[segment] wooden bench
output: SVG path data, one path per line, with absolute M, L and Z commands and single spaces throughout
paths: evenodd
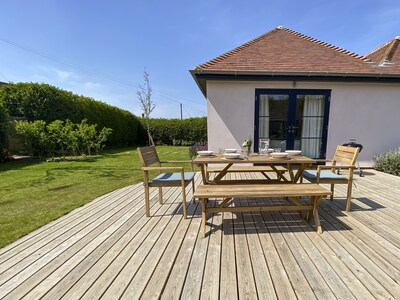
M 272 179 L 266 174 L 272 172 L 273 172 L 277 174 L 277 179 L 280 180 L 283 178 L 283 175 L 287 170 L 288 172 L 287 168 L 280 166 L 273 166 L 275 167 L 267 166 L 231 166 L 228 170 L 227 172 L 239 172 L 237 173 L 246 172 L 258 172 L 264 175 L 267 179 Z M 218 166 L 216 167 L 207 167 L 207 173 L 218 173 L 222 172 L 225 167 L 226 166 Z
M 309 184 L 264 184 L 260 185 L 256 184 L 246 185 L 247 184 L 233 185 L 199 185 L 193 195 L 193 198 L 197 198 L 201 200 L 202 204 L 202 236 L 205 237 L 206 223 L 206 214 L 218 212 L 240 212 L 263 211 L 278 211 L 293 210 L 298 211 L 307 210 L 306 220 L 309 221 L 312 213 L 315 223 L 317 232 L 322 234 L 322 228 L 320 224 L 318 212 L 318 206 L 323 197 L 331 195 L 331 191 L 317 184 Z M 271 197 L 289 198 L 295 205 L 280 205 L 258 206 L 244 206 L 228 207 L 229 203 L 235 198 L 273 198 Z M 217 207 L 207 207 L 207 202 L 209 198 L 223 198 L 222 202 Z M 304 204 L 300 201 L 300 197 L 311 197 L 310 204 Z

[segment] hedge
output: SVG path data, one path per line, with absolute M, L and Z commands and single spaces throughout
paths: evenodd
M 0 149 L 4 148 L 6 145 L 6 130 L 8 122 L 7 123 L 7 118 L 6 111 L 0 102 Z
M 72 93 L 47 84 L 29 83 L 17 83 L 4 85 L 0 87 L 0 106 L 2 103 L 9 116 L 16 117 L 22 117 L 28 121 L 43 120 L 48 123 L 57 120 L 64 120 L 68 119 L 75 123 L 79 123 L 86 118 L 89 124 L 97 124 L 99 128 L 107 127 L 112 129 L 113 133 L 110 137 L 108 145 L 137 145 L 139 136 L 138 135 L 140 123 L 137 117 L 127 111 L 90 98 Z
M 200 118 L 192 118 L 180 120 L 181 119 L 149 119 L 150 131 L 153 138 L 156 144 L 171 145 L 191 145 L 195 143 L 203 143 L 207 141 L 207 117 L 202 117 Z M 141 132 L 141 138 L 142 142 L 147 142 L 147 136 L 146 131 L 142 129 Z M 140 119 L 144 129 L 146 127 L 146 123 L 145 119 Z

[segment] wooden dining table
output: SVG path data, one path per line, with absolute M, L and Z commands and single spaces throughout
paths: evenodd
M 269 178 L 261 179 L 241 179 L 240 182 L 247 183 L 261 184 L 262 183 L 275 183 L 279 181 L 279 183 L 297 183 L 299 180 L 303 171 L 308 167 L 316 162 L 314 159 L 300 155 L 290 156 L 282 158 L 276 158 L 268 155 L 253 154 L 247 157 L 242 155 L 238 158 L 227 158 L 222 155 L 224 154 L 214 154 L 206 156 L 197 156 L 192 163 L 199 165 L 201 168 L 201 172 L 203 180 L 203 184 L 231 184 L 236 182 L 239 180 L 229 180 L 224 178 L 232 166 L 240 164 L 241 165 L 247 164 L 249 172 L 256 172 L 257 168 L 252 169 L 252 166 L 256 165 L 257 166 L 264 165 L 268 166 L 278 174 L 277 166 L 284 166 L 287 168 L 289 175 L 289 179 L 283 176 L 278 176 L 278 179 L 273 180 Z M 223 169 L 217 173 L 215 177 L 211 179 L 207 171 L 207 167 L 211 165 L 220 165 L 224 165 Z

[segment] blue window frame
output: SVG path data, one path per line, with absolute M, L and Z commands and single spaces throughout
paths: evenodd
M 259 138 L 267 138 L 279 140 L 284 146 L 282 150 L 297 149 L 307 148 L 306 145 L 312 143 L 319 148 L 313 152 L 313 158 L 326 158 L 326 153 L 329 113 L 329 107 L 331 90 L 303 89 L 255 89 L 255 121 L 254 144 L 254 150 L 258 151 L 258 144 Z M 313 127 L 313 124 L 318 124 L 318 131 L 310 130 L 308 137 L 305 133 L 306 125 Z M 266 111 L 263 107 L 266 97 L 275 101 L 267 101 L 269 107 Z M 267 129 L 268 133 L 265 133 L 264 128 L 259 128 L 266 122 L 268 122 Z M 311 103 L 318 103 L 318 109 L 309 108 Z M 312 97 L 320 101 L 312 102 Z M 313 115 L 313 111 L 319 111 L 317 115 Z M 260 112 L 260 102 L 262 108 Z M 275 108 L 281 106 L 279 110 Z

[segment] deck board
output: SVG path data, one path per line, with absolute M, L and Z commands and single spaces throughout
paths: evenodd
M 151 189 L 150 202 L 152 218 L 145 217 L 143 188 L 141 184 L 132 185 L 106 194 L 25 236 L 0 250 L 0 299 L 95 299 L 99 298 L 150 299 L 244 299 L 340 299 L 387 299 L 400 297 L 400 178 L 368 169 L 362 178 L 356 174 L 351 213 L 345 212 L 346 198 L 346 185 L 336 185 L 334 201 L 323 200 L 319 209 L 323 235 L 314 232 L 313 222 L 307 224 L 297 212 L 261 212 L 208 214 L 207 229 L 210 233 L 203 239 L 200 232 L 201 216 L 201 204 L 191 201 L 193 191 L 187 187 L 188 219 L 182 219 L 181 188 L 164 188 L 164 205 L 159 205 L 157 189 Z M 266 200 L 262 199 L 235 199 L 232 205 L 250 205 Z M 234 173 L 226 175 L 232 178 L 259 178 L 255 173 Z M 269 199 L 274 204 L 283 203 L 286 199 Z M 200 175 L 196 175 L 196 185 L 201 182 Z M 216 205 L 212 199 L 208 205 Z

